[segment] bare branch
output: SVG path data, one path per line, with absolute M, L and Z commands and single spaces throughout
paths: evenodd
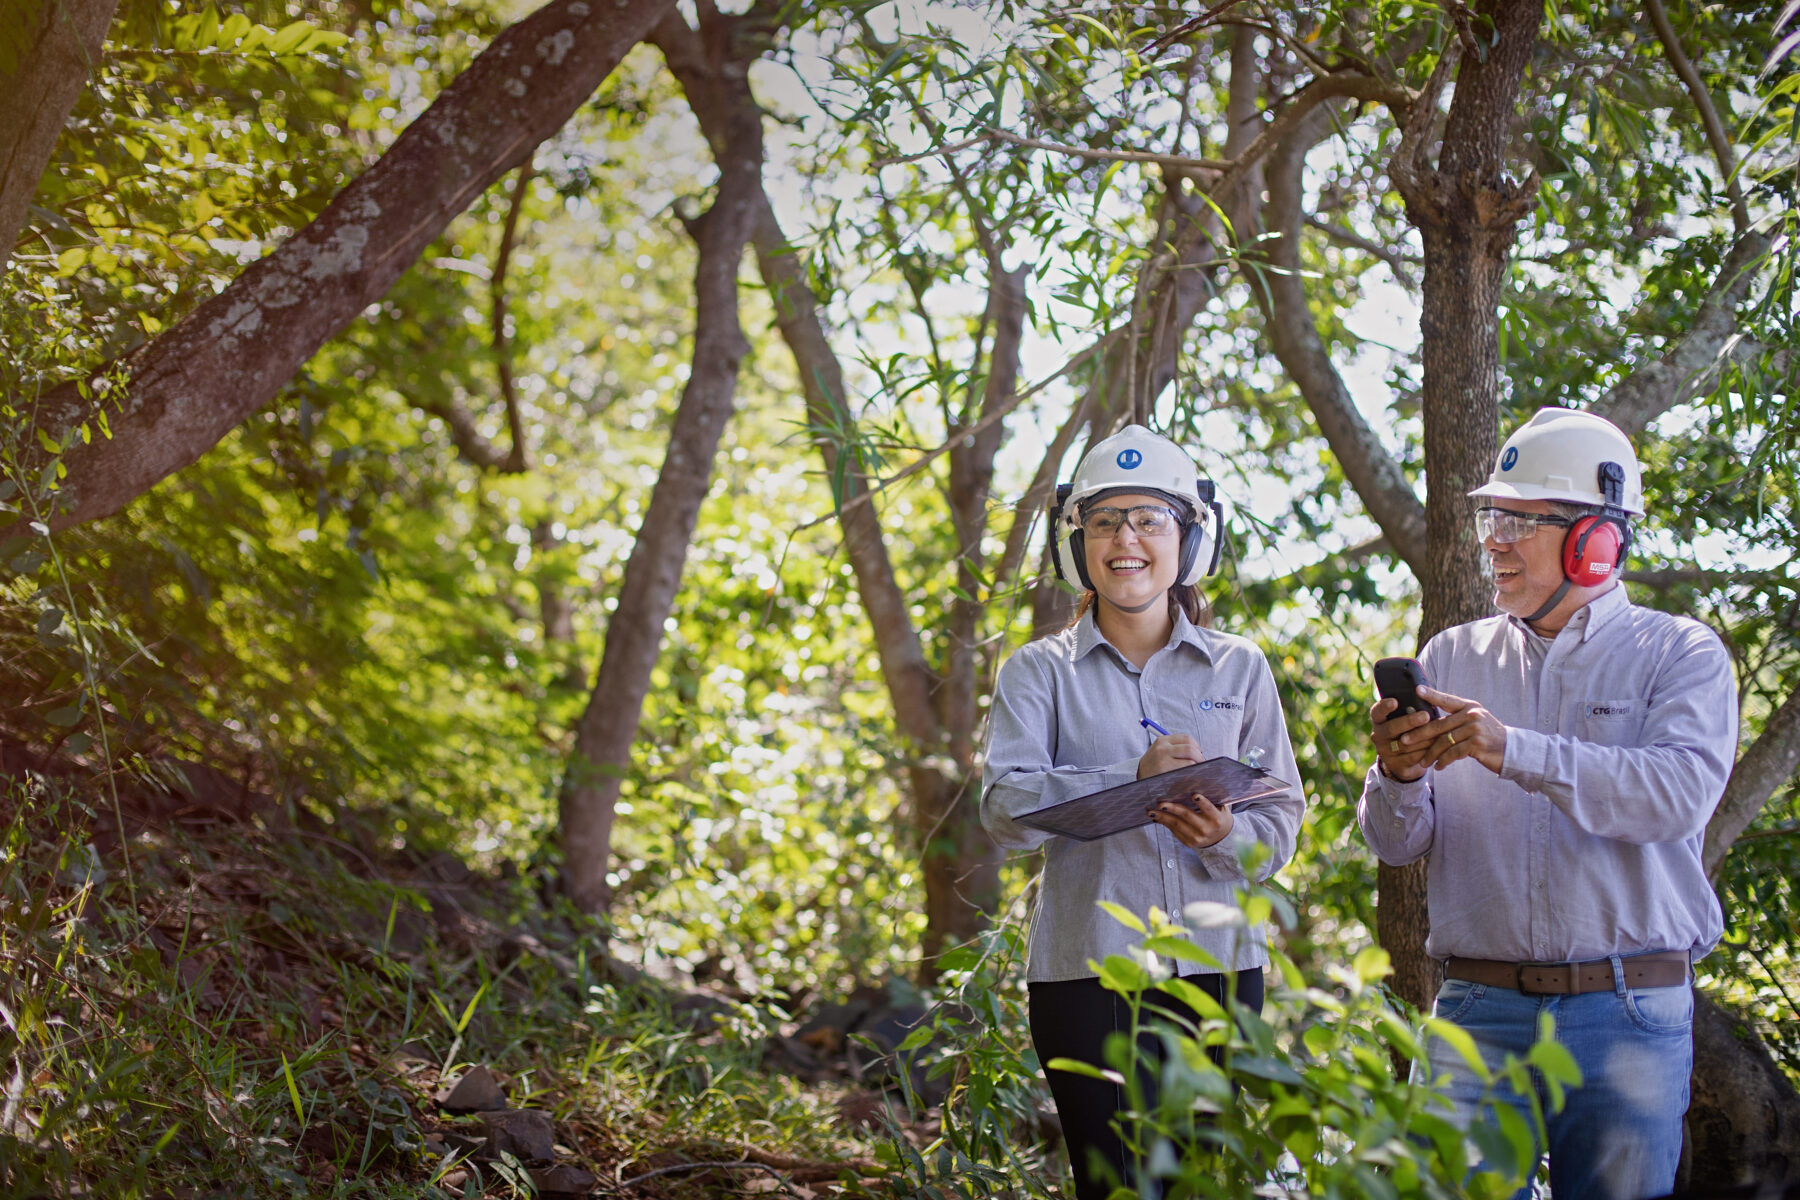
M 1108 161 L 1119 161 L 1160 165 L 1194 172 L 1222 172 L 1230 169 L 1233 165 L 1230 161 L 1160 153 L 1149 151 L 1111 150 L 1057 143 L 1026 137 L 990 127 L 984 133 L 988 139 L 1026 148 L 1042 150 L 1075 157 Z
M 1360 236 L 1348 228 L 1330 223 L 1312 214 L 1307 214 L 1305 221 L 1308 226 L 1319 231 L 1335 243 L 1368 253 L 1387 265 L 1398 282 L 1411 290 L 1418 285 L 1412 272 L 1422 265 L 1418 257 L 1405 254 L 1391 247 Z
M 1800 689 L 1794 690 L 1770 717 L 1756 740 L 1736 763 L 1721 799 L 1705 831 L 1703 862 L 1709 878 L 1715 880 L 1731 847 L 1776 791 L 1792 779 L 1800 765 Z
M 1740 184 L 1734 152 L 1709 93 L 1683 49 L 1669 20 L 1661 0 L 1645 0 L 1646 13 L 1673 67 L 1688 91 L 1700 116 L 1710 146 L 1717 161 L 1730 202 L 1735 232 L 1741 238 L 1750 231 L 1750 217 Z
M 492 340 L 499 383 L 506 410 L 511 441 L 511 450 L 503 470 L 517 474 L 529 468 L 529 456 L 513 374 L 511 341 L 506 331 L 506 299 L 505 280 L 513 249 L 520 215 L 534 171 L 532 159 L 529 155 L 520 167 L 512 198 L 503 227 L 501 241 L 490 280 L 491 320 Z
M 1361 415 L 1313 321 L 1300 270 L 1299 240 L 1302 223 L 1302 173 L 1305 155 L 1324 130 L 1323 121 L 1300 131 L 1277 148 L 1266 164 L 1268 227 L 1277 235 L 1268 242 L 1265 254 L 1268 269 L 1258 270 L 1253 260 L 1244 261 L 1244 274 L 1267 317 L 1267 331 L 1272 348 L 1301 393 L 1343 470 L 1388 542 L 1419 578 L 1425 578 L 1426 513 L 1403 470 Z

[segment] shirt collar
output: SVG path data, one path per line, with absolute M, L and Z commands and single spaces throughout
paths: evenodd
M 1110 645 L 1098 627 L 1095 618 L 1095 607 L 1091 606 L 1076 624 L 1073 658 L 1078 661 L 1099 645 Z M 1201 629 L 1193 624 L 1177 605 L 1174 624 L 1167 646 L 1171 647 L 1184 643 L 1194 648 L 1210 663 L 1210 653 Z
M 1573 630 L 1580 641 L 1586 642 L 1605 626 L 1617 618 L 1631 606 L 1623 583 L 1618 583 L 1572 614 L 1565 629 Z M 1509 616 L 1511 623 L 1529 636 L 1538 636 L 1522 618 Z

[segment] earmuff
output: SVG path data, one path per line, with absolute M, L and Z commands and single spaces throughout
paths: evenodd
M 1565 534 L 1562 546 L 1563 581 L 1547 601 L 1535 612 L 1524 618 L 1529 623 L 1541 620 L 1555 609 L 1573 586 L 1593 587 L 1606 582 L 1623 561 L 1631 542 L 1629 515 L 1623 507 L 1624 471 L 1618 462 L 1604 461 L 1598 467 L 1599 488 L 1605 503 L 1602 513 L 1578 518 Z
M 1598 475 L 1601 493 L 1606 502 L 1603 513 L 1578 519 L 1565 534 L 1562 550 L 1562 562 L 1565 579 L 1575 586 L 1596 586 L 1607 581 L 1622 562 L 1631 540 L 1628 516 L 1623 509 L 1624 472 L 1620 464 L 1608 461 L 1600 464 Z
M 1177 580 L 1182 585 L 1193 586 L 1206 576 L 1216 573 L 1221 551 L 1222 506 L 1216 498 L 1213 481 L 1202 479 L 1196 485 L 1198 505 L 1195 519 L 1183 525 L 1179 550 Z M 1086 567 L 1084 532 L 1074 520 L 1065 520 L 1065 511 L 1073 484 L 1058 484 L 1050 510 L 1053 566 L 1059 579 L 1087 590 L 1095 589 Z

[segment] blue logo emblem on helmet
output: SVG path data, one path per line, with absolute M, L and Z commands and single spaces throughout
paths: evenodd
M 1502 457 L 1501 462 L 1501 467 L 1502 471 L 1509 471 L 1516 465 L 1519 456 L 1517 447 L 1508 447 Z
M 1133 470 L 1141 464 L 1143 457 L 1140 451 L 1128 448 L 1119 453 L 1116 460 L 1119 467 L 1126 470 Z

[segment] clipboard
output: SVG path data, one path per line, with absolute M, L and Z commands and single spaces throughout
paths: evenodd
M 1192 798 L 1202 795 L 1217 806 L 1227 808 L 1282 792 L 1291 787 L 1265 770 L 1227 757 L 1217 757 L 1036 810 L 1016 818 L 1020 824 L 1082 842 L 1091 841 L 1152 823 L 1145 810 L 1156 803 L 1172 801 L 1194 806 Z

